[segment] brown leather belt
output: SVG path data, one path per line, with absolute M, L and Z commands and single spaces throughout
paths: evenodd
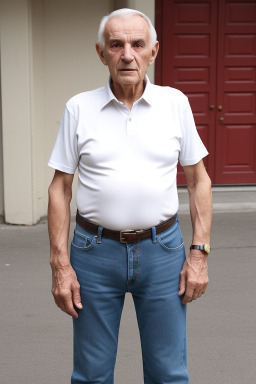
M 130 243 L 139 241 L 145 239 L 152 237 L 152 228 L 147 229 L 137 230 L 129 230 L 117 231 L 103 228 L 102 232 L 102 236 L 105 237 L 118 240 L 122 243 Z M 97 235 L 98 231 L 98 226 L 86 220 L 77 212 L 76 218 L 76 222 L 82 227 L 88 231 Z M 174 223 L 177 215 L 175 214 L 173 217 L 155 226 L 156 230 L 156 235 L 166 230 L 171 227 Z

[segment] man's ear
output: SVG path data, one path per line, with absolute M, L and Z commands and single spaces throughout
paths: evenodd
M 103 48 L 98 44 L 100 43 L 97 43 L 95 44 L 96 50 L 101 60 L 104 65 L 107 65 L 106 58 L 105 60 L 104 52 Z
M 149 66 L 153 64 L 154 63 L 158 53 L 159 47 L 159 43 L 158 40 L 152 48 L 151 57 L 149 61 L 149 65 L 148 63 Z

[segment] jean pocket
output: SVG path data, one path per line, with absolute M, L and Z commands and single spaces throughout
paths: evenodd
M 180 229 L 179 224 L 177 221 L 172 227 L 163 232 L 156 236 L 159 243 L 163 248 L 169 252 L 176 252 L 183 248 L 184 244 Z
M 72 241 L 72 245 L 76 248 L 81 250 L 86 251 L 92 247 L 95 241 L 95 235 L 92 234 L 90 237 L 88 235 L 81 233 L 76 229 L 74 231 L 74 235 Z

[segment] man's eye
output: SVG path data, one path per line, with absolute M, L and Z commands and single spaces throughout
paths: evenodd
M 136 43 L 135 46 L 137 48 L 141 48 L 142 46 L 142 44 L 140 43 Z
M 114 48 L 116 48 L 120 47 L 120 44 L 119 43 L 116 43 L 112 44 L 113 49 Z

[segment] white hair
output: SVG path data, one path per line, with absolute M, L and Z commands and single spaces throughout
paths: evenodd
M 122 8 L 124 9 L 119 9 L 103 17 L 100 23 L 98 33 L 98 44 L 103 48 L 105 47 L 105 43 L 104 32 L 106 23 L 111 19 L 115 17 L 127 17 L 135 15 L 138 15 L 142 17 L 146 20 L 148 24 L 150 29 L 151 41 L 152 47 L 154 46 L 157 40 L 157 36 L 156 31 L 151 21 L 146 15 L 139 11 L 127 8 Z

